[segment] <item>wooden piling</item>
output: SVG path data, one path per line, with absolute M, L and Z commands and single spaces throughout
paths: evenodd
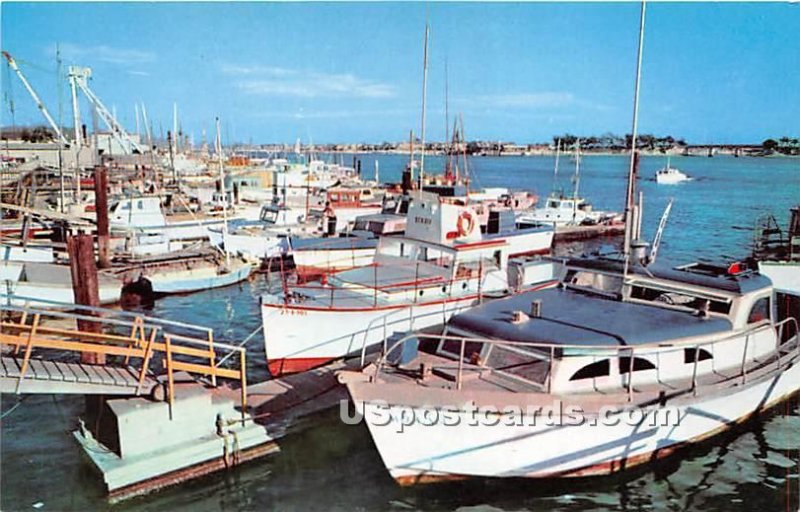
M 91 235 L 81 233 L 77 235 L 68 237 L 67 242 L 70 264 L 74 299 L 76 304 L 96 307 L 100 306 L 97 269 L 94 257 L 94 241 Z M 81 353 L 81 362 L 87 364 L 105 364 L 105 355 L 94 353 Z M 99 323 L 88 320 L 78 320 L 78 330 L 97 333 L 101 332 L 101 327 Z M 91 313 L 82 311 L 81 315 L 95 316 Z
M 108 187 L 107 168 L 104 166 L 95 166 L 94 171 L 95 203 L 96 207 L 97 230 L 98 250 L 98 264 L 99 268 L 108 268 L 112 265 L 109 250 L 109 241 L 110 235 L 108 215 Z

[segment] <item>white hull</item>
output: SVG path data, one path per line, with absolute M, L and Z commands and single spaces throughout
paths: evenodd
M 246 279 L 253 268 L 246 264 L 237 264 L 230 272 L 221 273 L 217 266 L 203 267 L 189 270 L 171 271 L 164 271 L 144 277 L 150 284 L 154 293 L 162 294 L 179 293 L 187 293 L 207 289 L 211 289 L 230 285 Z
M 360 354 L 363 346 L 369 347 L 383 342 L 386 338 L 394 333 L 426 328 L 446 323 L 452 315 L 472 307 L 476 301 L 475 294 L 460 298 L 415 305 L 405 304 L 385 308 L 345 310 L 306 309 L 299 307 L 286 308 L 279 304 L 261 304 L 266 355 L 271 369 L 283 366 L 282 371 L 298 371 L 353 354 Z
M 460 410 L 457 426 L 446 426 L 440 421 L 427 426 L 418 421 L 410 425 L 400 425 L 401 414 L 409 414 L 409 407 L 391 406 L 391 423 L 381 426 L 369 420 L 382 413 L 375 404 L 356 401 L 357 410 L 364 411 L 369 429 L 386 467 L 395 479 L 406 484 L 456 477 L 554 477 L 600 475 L 619 471 L 670 453 L 671 449 L 706 438 L 786 398 L 800 389 L 800 367 L 796 364 L 785 369 L 783 373 L 776 373 L 744 386 L 724 389 L 714 395 L 692 399 L 688 397 L 678 402 L 666 404 L 674 418 L 675 412 L 679 412 L 680 422 L 666 421 L 663 407 L 658 422 L 651 421 L 659 406 L 641 410 L 647 413 L 643 422 L 636 424 L 626 420 L 613 426 L 608 422 L 600 422 L 596 425 L 562 426 L 546 425 L 540 416 L 535 426 L 505 426 L 501 419 L 494 427 L 479 421 L 470 424 L 471 416 Z M 468 400 L 453 391 L 452 407 L 460 407 Z M 381 398 L 392 402 L 391 384 L 382 388 Z M 421 417 L 420 408 L 415 408 L 416 418 Z
M 511 234 L 504 237 L 509 246 L 508 251 L 509 257 L 531 254 L 540 254 L 549 252 L 552 246 L 555 231 L 551 229 L 531 233 Z
M 75 304 L 72 286 L 67 286 L 55 284 L 18 282 L 4 281 L 0 285 L 0 303 L 23 307 L 28 304 L 34 307 L 47 308 L 52 307 L 46 303 L 36 304 L 36 299 L 67 304 Z M 119 302 L 122 291 L 122 283 L 107 283 L 99 283 L 99 299 L 101 305 L 107 305 Z
M 253 260 L 257 260 L 266 259 L 282 255 L 287 249 L 287 238 L 269 235 L 242 235 L 229 233 L 224 239 L 223 245 L 223 235 L 221 229 L 213 229 L 208 231 L 210 241 L 214 246 L 223 247 L 231 254 L 238 254 L 246 258 Z

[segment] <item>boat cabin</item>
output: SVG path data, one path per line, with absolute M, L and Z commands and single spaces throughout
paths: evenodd
M 157 196 L 144 196 L 132 198 L 122 198 L 112 202 L 109 208 L 109 222 L 112 226 L 121 227 L 145 227 L 162 226 L 166 225 L 166 219 L 161 207 L 161 198 Z
M 575 393 L 623 390 L 632 385 L 642 389 L 717 375 L 735 374 L 743 365 L 773 355 L 781 342 L 788 338 L 779 331 L 794 330 L 793 320 L 775 317 L 771 281 L 757 273 L 737 267 L 728 268 L 697 264 L 680 267 L 635 267 L 624 284 L 619 260 L 588 259 L 567 261 L 561 284 L 556 288 L 527 293 L 489 302 L 452 318 L 434 351 L 435 356 L 462 363 L 471 379 L 489 375 L 504 379 L 518 387 L 554 393 Z

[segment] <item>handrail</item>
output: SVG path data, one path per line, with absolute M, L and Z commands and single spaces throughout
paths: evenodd
M 218 376 L 240 380 L 242 393 L 242 421 L 246 413 L 246 351 L 245 347 L 215 342 L 213 338 L 213 329 L 150 318 L 130 313 L 122 316 L 133 317 L 132 321 L 101 316 L 121 313 L 117 311 L 88 307 L 78 308 L 100 313 L 101 317 L 55 310 L 43 310 L 0 304 L 0 311 L 10 311 L 22 313 L 18 320 L 0 321 L 3 330 L 0 334 L 0 343 L 15 347 L 15 354 L 19 348 L 24 348 L 24 356 L 17 386 L 17 394 L 26 375 L 33 348 L 37 348 L 124 357 L 126 366 L 131 357 L 141 359 L 141 369 L 138 376 L 135 394 L 140 394 L 154 352 L 163 353 L 170 386 L 169 402 L 171 416 L 173 401 L 173 371 L 184 371 L 210 377 L 214 387 Z M 83 320 L 116 327 L 127 327 L 124 335 L 114 331 L 106 332 L 91 332 L 69 327 L 47 326 L 43 323 L 45 317 L 57 319 Z M 165 331 L 163 326 L 156 323 L 192 328 L 209 333 L 206 339 L 190 337 Z M 229 356 L 239 353 L 239 369 L 221 367 Z M 26 322 L 31 316 L 35 319 L 32 325 Z M 191 363 L 192 358 L 199 359 L 202 363 Z M 144 322 L 145 318 L 158 322 Z M 228 352 L 221 360 L 222 352 Z M 184 357 L 176 360 L 175 355 Z
M 9 299 L 15 299 L 35 303 L 48 304 L 56 306 L 61 306 L 65 309 L 70 310 L 80 310 L 104 313 L 112 313 L 119 316 L 126 316 L 134 318 L 139 317 L 149 322 L 159 324 L 198 330 L 208 332 L 213 331 L 213 329 L 197 325 L 171 320 L 157 318 L 133 312 L 122 310 L 111 310 L 107 308 L 88 306 L 79 304 L 69 303 L 13 294 L 0 293 L 0 297 L 6 297 Z M 0 304 L 3 308 L 21 310 L 21 306 L 15 306 L 11 304 Z M 49 314 L 56 310 L 41 310 Z M 30 310 L 30 307 L 25 308 Z
M 493 345 L 520 346 L 539 349 L 544 349 L 551 354 L 551 362 L 556 349 L 579 349 L 583 352 L 579 355 L 566 355 L 562 353 L 562 357 L 574 357 L 585 356 L 594 351 L 602 352 L 604 357 L 625 357 L 622 352 L 628 352 L 632 369 L 634 351 L 640 352 L 655 348 L 675 350 L 679 350 L 691 347 L 695 347 L 695 367 L 693 371 L 693 386 L 696 386 L 696 367 L 698 360 L 699 347 L 711 345 L 742 336 L 748 337 L 757 332 L 767 330 L 773 330 L 778 336 L 778 329 L 782 329 L 784 325 L 791 323 L 795 324 L 795 340 L 800 343 L 800 331 L 798 331 L 798 321 L 793 317 L 788 317 L 776 323 L 763 324 L 728 335 L 722 338 L 715 338 L 702 341 L 686 340 L 680 340 L 666 343 L 662 342 L 655 342 L 636 345 L 619 345 L 615 346 L 603 345 L 592 345 L 562 344 L 508 340 L 440 334 L 441 335 L 427 334 L 423 336 L 441 341 L 447 340 L 460 341 L 462 349 L 466 343 L 479 343 Z M 389 354 L 409 340 L 419 336 L 419 332 L 409 332 L 385 350 L 375 364 L 372 380 L 376 382 Z M 634 372 L 628 371 L 628 394 L 630 400 L 634 391 L 632 381 Z M 780 354 L 781 348 L 780 338 L 776 337 L 777 344 L 774 352 Z M 552 370 L 548 376 L 547 388 L 550 393 L 552 374 Z M 608 355 L 610 351 L 616 352 L 615 356 Z M 463 357 L 459 364 L 459 369 L 463 363 Z M 795 350 L 800 350 L 799 343 Z M 457 387 L 461 385 L 458 381 Z

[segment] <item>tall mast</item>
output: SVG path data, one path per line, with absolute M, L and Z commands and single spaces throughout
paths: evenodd
M 217 143 L 217 150 L 219 167 L 220 185 L 220 191 L 222 196 L 223 212 L 223 245 L 225 253 L 226 265 L 230 269 L 230 255 L 227 246 L 228 229 L 227 216 L 227 202 L 223 163 L 222 146 L 219 118 L 217 116 L 216 121 Z
M 560 154 L 561 140 L 559 137 L 557 140 L 557 144 L 555 161 L 554 170 L 553 191 L 554 195 L 558 190 L 558 174 Z
M 445 144 L 448 149 L 447 153 L 449 157 L 450 150 L 450 144 L 451 144 L 449 132 L 449 87 L 448 66 L 447 59 L 445 59 L 445 125 L 446 129 L 445 138 Z M 449 158 L 448 159 L 448 166 L 449 164 Z
M 62 63 L 60 55 L 60 49 L 58 44 L 56 44 L 56 58 L 57 68 L 56 79 L 58 98 L 58 122 L 59 128 L 63 128 L 63 99 L 61 82 L 62 70 Z M 58 145 L 58 152 L 59 184 L 60 213 L 64 213 L 65 209 L 65 189 L 62 150 L 61 145 Z
M 643 49 L 646 8 L 646 4 L 643 0 L 641 6 L 638 50 L 636 71 L 632 126 L 631 155 L 629 169 L 626 195 L 625 214 L 624 261 L 624 278 L 627 278 L 630 263 L 631 247 L 635 230 L 638 222 L 635 218 L 637 214 L 635 204 L 634 206 L 636 188 L 637 158 L 636 144 L 638 135 L 638 113 L 641 77 L 641 69 Z
M 573 200 L 578 198 L 580 179 L 580 139 L 576 139 L 575 156 L 576 161 L 574 183 L 573 196 Z
M 420 168 L 419 178 L 420 180 L 420 188 L 421 190 L 424 179 L 425 146 L 425 132 L 426 124 L 425 120 L 426 112 L 427 75 L 428 63 L 428 50 L 429 26 L 426 21 L 424 48 L 423 73 L 422 104 L 421 129 L 421 145 Z

